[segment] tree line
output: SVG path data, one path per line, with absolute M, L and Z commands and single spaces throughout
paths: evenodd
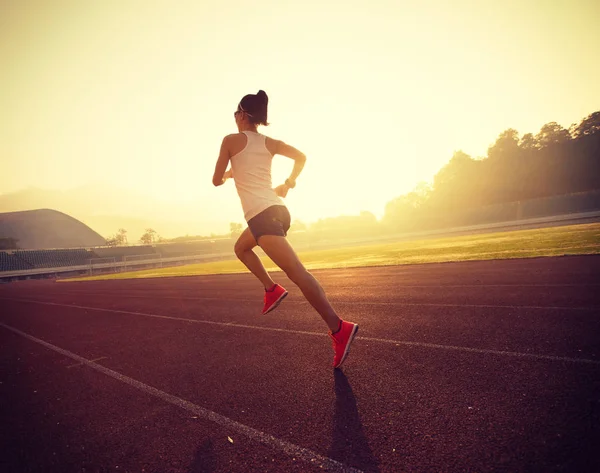
M 600 111 L 596 111 L 568 129 L 555 122 L 546 123 L 537 134 L 527 133 L 521 136 L 517 130 L 511 128 L 503 131 L 489 148 L 485 157 L 473 158 L 461 150 L 455 152 L 451 159 L 435 176 L 432 184 L 421 183 L 411 192 L 394 199 L 386 205 L 384 223 L 394 227 L 418 226 L 426 220 L 443 215 L 446 220 L 468 209 L 563 195 L 596 191 L 600 190 Z
M 106 238 L 105 237 L 106 246 L 128 246 L 127 230 L 121 227 L 117 232 L 117 233 Z M 139 240 L 140 243 L 147 245 L 155 243 L 161 243 L 165 241 L 155 230 L 151 228 L 147 228 Z

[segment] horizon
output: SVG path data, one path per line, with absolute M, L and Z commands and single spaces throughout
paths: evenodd
M 543 2 L 497 4 L 462 1 L 449 6 L 440 0 L 427 3 L 382 1 L 345 4 L 343 8 L 282 4 L 272 1 L 256 6 L 237 1 L 211 6 L 184 1 L 175 8 L 164 2 L 151 5 L 49 5 L 39 0 L 25 4 L 6 0 L 0 7 L 0 62 L 5 72 L 0 89 L 0 152 L 9 182 L 3 183 L 2 195 L 29 188 L 64 190 L 103 183 L 154 198 L 165 205 L 209 200 L 223 221 L 242 221 L 238 197 L 232 184 L 215 189 L 210 182 L 222 137 L 235 130 L 232 113 L 242 95 L 264 89 L 270 97 L 269 126 L 258 131 L 293 144 L 308 155 L 307 167 L 287 199 L 294 220 L 312 222 L 322 218 L 371 212 L 379 219 L 387 202 L 412 190 L 419 182 L 430 182 L 458 149 L 474 157 L 483 157 L 501 132 L 512 127 L 521 134 L 538 132 L 545 123 L 554 121 L 567 128 L 600 108 L 600 93 L 593 80 L 600 75 L 594 49 L 600 38 L 595 22 L 600 16 L 600 5 L 592 1 L 560 2 L 549 7 Z M 273 184 L 285 180 L 292 164 L 279 156 L 273 164 Z M 260 52 L 253 54 L 247 50 L 249 20 Z M 190 207 L 186 216 L 191 220 L 199 213 Z

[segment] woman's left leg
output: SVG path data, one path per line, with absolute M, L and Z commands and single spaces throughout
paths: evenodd
M 262 314 L 265 314 L 275 309 L 288 294 L 285 288 L 275 283 L 264 267 L 260 259 L 252 249 L 258 245 L 248 227 L 240 236 L 237 241 L 234 248 L 236 255 L 242 262 L 261 282 L 265 288 L 264 303 Z
M 234 249 L 236 255 L 245 266 L 258 278 L 265 288 L 267 290 L 273 287 L 275 283 L 272 279 L 257 255 L 254 253 L 253 248 L 257 246 L 257 243 L 249 228 L 246 228 L 242 233 L 236 242 Z

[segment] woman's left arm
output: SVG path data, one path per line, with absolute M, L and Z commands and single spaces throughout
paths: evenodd
M 230 158 L 228 143 L 228 135 L 223 139 L 220 151 L 217 161 L 212 181 L 214 186 L 219 186 L 225 183 L 226 179 L 232 175 L 226 175 L 226 171 Z

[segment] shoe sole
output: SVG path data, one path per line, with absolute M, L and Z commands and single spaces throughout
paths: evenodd
M 281 302 L 288 294 L 288 293 L 286 290 L 271 306 L 268 310 L 262 313 L 262 315 L 265 315 L 273 310 L 278 307 L 278 306 Z
M 349 353 L 350 349 L 350 345 L 351 345 L 358 331 L 359 325 L 355 324 L 351 333 L 342 358 L 340 362 L 335 368 L 336 369 L 340 368 L 343 363 L 347 357 Z

